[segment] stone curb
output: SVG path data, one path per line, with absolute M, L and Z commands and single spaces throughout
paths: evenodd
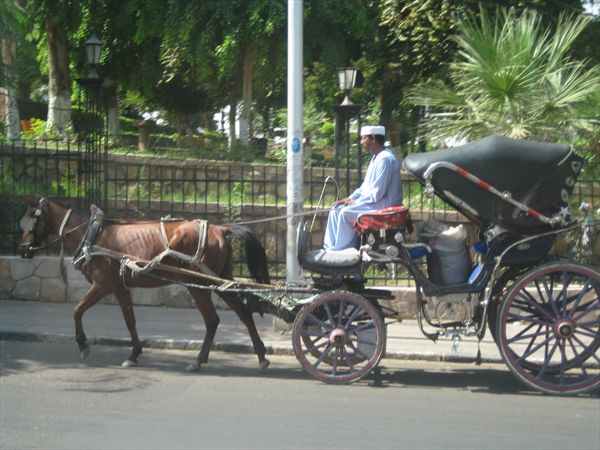
M 464 363 L 474 364 L 478 362 L 476 357 L 430 352 L 403 352 L 386 352 L 384 359 Z M 74 335 L 59 333 L 11 332 L 0 332 L 0 341 L 13 341 L 59 343 L 74 343 Z M 162 349 L 193 350 L 199 350 L 202 344 L 202 340 L 166 339 L 154 339 L 150 338 L 142 341 L 143 346 L 147 348 Z M 214 343 L 212 350 L 232 353 L 253 354 L 254 350 L 251 345 L 235 343 Z M 88 339 L 88 344 L 93 345 L 130 346 L 130 338 L 116 338 L 100 336 Z M 283 356 L 294 356 L 293 349 L 283 346 L 277 346 L 267 345 L 267 354 Z M 481 358 L 479 362 L 488 363 L 502 363 L 501 358 Z

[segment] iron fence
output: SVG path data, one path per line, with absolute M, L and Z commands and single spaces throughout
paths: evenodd
M 244 164 L 235 162 L 154 157 L 143 157 L 133 154 L 109 154 L 105 166 L 102 206 L 107 216 L 135 219 L 158 219 L 162 217 L 203 218 L 217 224 L 246 223 L 261 240 L 267 251 L 272 276 L 275 280 L 285 278 L 287 167 L 282 165 Z M 76 142 L 19 140 L 9 142 L 0 140 L 0 203 L 1 207 L 0 228 L 3 238 L 0 242 L 0 254 L 11 255 L 16 253 L 19 236 L 18 222 L 24 210 L 23 196 L 32 194 L 55 198 L 65 204 L 82 209 L 87 208 L 88 188 L 84 178 L 85 148 Z M 326 209 L 338 197 L 346 197 L 349 190 L 360 182 L 361 175 L 355 170 L 341 170 L 324 167 L 304 167 L 304 184 L 306 220 L 312 220 L 311 214 L 321 208 Z M 407 174 L 403 174 L 404 203 L 410 210 L 415 221 L 435 219 L 446 222 L 465 223 L 473 240 L 476 229 L 470 226 L 464 217 L 438 199 L 425 198 L 421 184 Z M 571 208 L 575 211 L 581 202 L 586 201 L 600 208 L 600 180 L 597 164 L 588 164 L 575 187 Z M 387 271 L 374 271 L 370 274 L 372 283 L 388 284 L 409 279 L 406 273 L 391 274 Z M 326 214 L 316 212 L 312 237 L 312 247 L 321 247 Z M 236 276 L 247 276 L 240 252 L 242 248 L 236 248 Z M 338 187 L 333 183 L 324 183 L 329 178 L 338 175 Z

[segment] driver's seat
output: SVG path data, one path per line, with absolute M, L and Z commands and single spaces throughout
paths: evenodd
M 361 271 L 361 255 L 358 249 L 351 248 L 339 251 L 331 251 L 327 252 L 322 249 L 309 249 L 310 235 L 310 231 L 307 222 L 299 224 L 297 231 L 297 255 L 298 261 L 302 268 L 308 270 L 333 277 L 346 276 L 350 276 L 362 278 Z

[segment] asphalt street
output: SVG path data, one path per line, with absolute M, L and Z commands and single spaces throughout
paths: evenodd
M 523 387 L 503 365 L 488 363 L 478 366 L 466 363 L 416 361 L 385 359 L 380 371 L 352 385 L 326 385 L 305 374 L 294 357 L 271 355 L 271 368 L 264 374 L 258 374 L 254 355 L 214 351 L 201 373 L 186 373 L 183 369 L 196 351 L 145 349 L 143 366 L 125 370 L 118 365 L 124 348 L 105 345 L 96 346 L 88 359 L 81 361 L 73 343 L 52 343 L 0 341 L 0 449 L 233 449 L 333 448 L 350 449 L 600 449 L 600 402 L 598 396 L 561 397 L 542 395 Z

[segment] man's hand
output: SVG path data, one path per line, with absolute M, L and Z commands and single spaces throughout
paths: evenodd
M 352 199 L 348 197 L 337 201 L 333 204 L 332 208 L 335 208 L 341 205 L 346 206 L 351 205 L 355 203 L 355 200 Z

